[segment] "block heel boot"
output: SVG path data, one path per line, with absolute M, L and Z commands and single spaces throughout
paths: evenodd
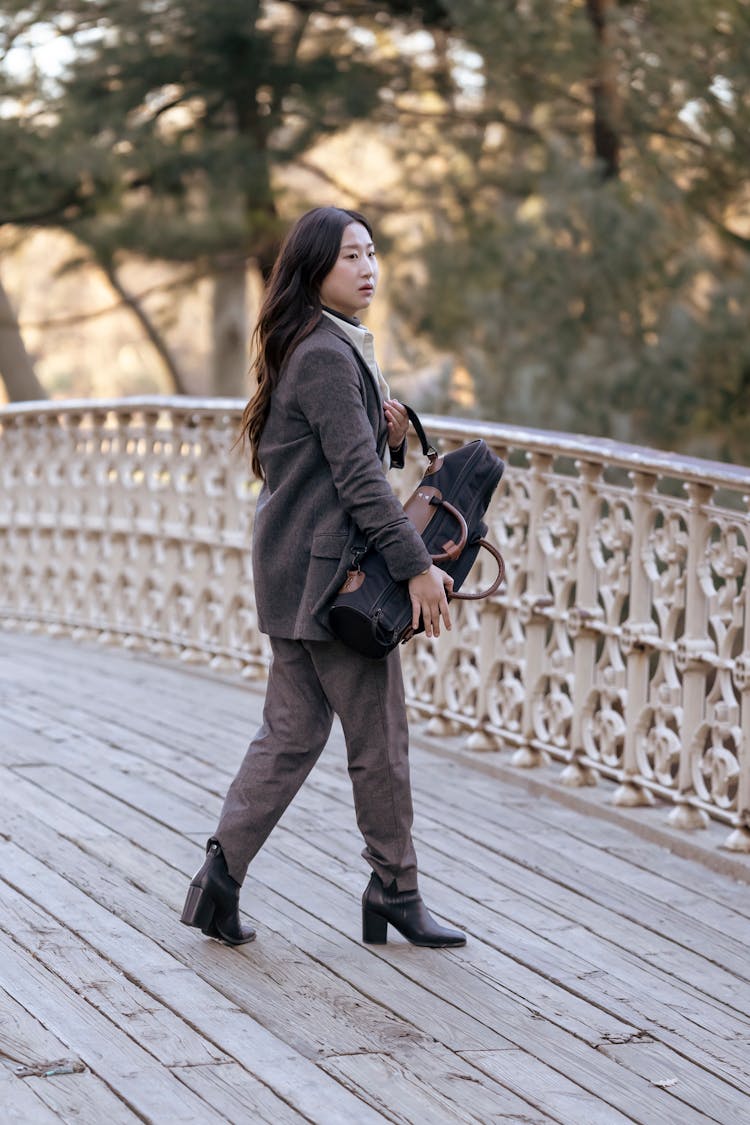
M 434 920 L 425 906 L 418 891 L 399 892 L 385 888 L 379 877 L 373 872 L 362 899 L 362 926 L 363 942 L 371 944 L 385 944 L 387 940 L 387 929 L 390 922 L 408 941 L 417 946 L 437 948 L 462 946 L 467 942 L 464 933 L 441 926 Z
M 219 842 L 211 838 L 208 842 L 206 860 L 190 884 L 180 921 L 184 924 L 198 928 L 206 935 L 230 945 L 239 945 L 252 941 L 256 936 L 254 928 L 241 926 L 239 914 L 239 900 L 240 886 L 229 875 L 223 853 Z

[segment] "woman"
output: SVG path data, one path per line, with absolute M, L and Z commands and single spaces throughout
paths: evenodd
M 441 621 L 450 629 L 447 596 L 453 580 L 434 564 L 386 479 L 384 467 L 403 464 L 408 419 L 403 405 L 390 398 L 374 358 L 372 338 L 356 318 L 373 300 L 379 272 L 371 227 L 358 212 L 326 206 L 308 212 L 293 226 L 278 256 L 257 326 L 256 392 L 242 415 L 242 433 L 249 443 L 253 470 L 263 482 L 253 529 L 253 560 L 259 628 L 270 636 L 272 656 L 262 723 L 227 794 L 216 831 L 207 844 L 207 859 L 190 886 L 181 921 L 234 946 L 254 939 L 255 932 L 239 923 L 239 891 L 249 865 L 314 765 L 329 738 L 334 712 L 343 725 L 358 824 L 366 843 L 363 854 L 373 871 L 362 901 L 364 942 L 385 943 L 389 922 L 414 944 L 429 946 L 461 945 L 465 935 L 439 926 L 424 907 L 417 888 L 417 864 L 411 837 L 412 811 L 405 702 L 398 650 L 382 661 L 373 661 L 344 647 L 327 628 L 327 606 L 344 579 L 351 548 L 359 531 L 381 551 L 395 580 L 408 581 L 415 628 L 421 613 L 427 636 L 439 636 Z

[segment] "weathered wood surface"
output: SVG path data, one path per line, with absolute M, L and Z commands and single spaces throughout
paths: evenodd
M 454 951 L 417 950 L 396 937 L 385 948 L 361 945 L 358 897 L 366 880 L 339 732 L 255 863 L 243 890 L 243 906 L 258 928 L 257 942 L 233 951 L 178 924 L 179 909 L 229 782 L 260 716 L 262 697 L 255 689 L 210 673 L 62 640 L 0 633 L 0 1098 L 4 1121 L 23 1122 L 321 1122 L 557 1122 L 566 1125 L 733 1123 L 750 1119 L 750 887 L 631 834 L 625 826 L 592 817 L 419 745 L 413 751 L 416 827 L 423 892 L 437 915 L 468 930 L 468 946 Z

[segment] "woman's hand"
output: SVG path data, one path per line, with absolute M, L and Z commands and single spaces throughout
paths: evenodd
M 427 638 L 440 635 L 440 618 L 442 618 L 446 628 L 451 630 L 451 623 L 446 592 L 451 593 L 453 586 L 453 578 L 433 564 L 427 571 L 412 578 L 408 582 L 413 614 L 412 619 L 412 629 L 417 630 L 421 614 Z
M 384 411 L 388 428 L 388 444 L 391 449 L 396 450 L 400 448 L 407 435 L 409 420 L 405 407 L 396 399 L 389 399 L 384 402 Z

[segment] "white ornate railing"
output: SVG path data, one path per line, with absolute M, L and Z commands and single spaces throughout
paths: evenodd
M 671 823 L 686 828 L 703 825 L 707 814 L 732 827 L 725 846 L 750 852 L 750 586 L 748 572 L 750 470 L 571 435 L 429 417 L 426 428 L 448 449 L 481 435 L 509 464 L 489 516 L 492 535 L 507 559 L 507 584 L 488 602 L 453 604 L 454 629 L 434 643 L 420 637 L 402 649 L 411 711 L 424 717 L 432 734 L 466 732 L 471 748 L 511 750 L 518 766 L 534 766 L 550 757 L 564 762 L 563 783 L 589 784 L 600 774 L 619 781 L 614 800 L 627 806 L 650 803 L 654 793 L 674 803 Z M 257 630 L 249 547 L 257 485 L 248 475 L 245 458 L 231 448 L 242 403 L 225 400 L 148 398 L 0 408 L 0 620 L 6 627 L 64 632 L 242 668 L 247 675 L 264 675 L 268 643 Z M 399 485 L 406 493 L 417 481 L 422 459 L 413 454 Z

